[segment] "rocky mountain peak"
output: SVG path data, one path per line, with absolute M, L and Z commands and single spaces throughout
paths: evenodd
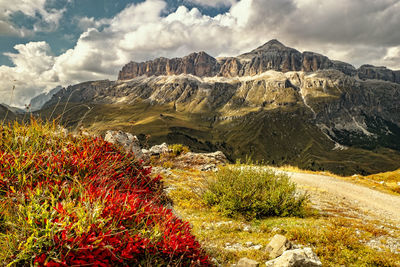
M 282 50 L 293 49 L 287 47 L 279 41 L 276 39 L 272 39 L 263 45 L 259 47 L 252 51 L 271 51 L 278 51 Z
M 203 51 L 192 53 L 181 58 L 159 58 L 149 61 L 137 63 L 138 62 L 131 62 L 124 66 L 120 72 L 118 78 L 120 80 L 127 80 L 144 75 L 147 76 L 155 76 L 189 74 L 201 77 L 211 77 L 215 76 L 228 77 L 254 76 L 270 70 L 285 72 L 295 71 L 314 72 L 321 70 L 332 69 L 337 70 L 349 76 L 358 76 L 361 80 L 372 79 L 383 80 L 396 83 L 400 83 L 400 71 L 394 71 L 381 67 L 377 67 L 370 65 L 364 65 L 357 69 L 350 64 L 343 62 L 332 60 L 325 56 L 317 53 L 306 51 L 302 53 L 295 49 L 286 46 L 276 39 L 273 39 L 251 51 L 235 57 L 228 57 L 216 59 L 210 55 Z

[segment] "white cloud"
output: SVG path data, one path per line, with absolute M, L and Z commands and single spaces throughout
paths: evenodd
M 52 56 L 49 46 L 44 43 L 36 43 L 17 46 L 18 54 L 7 54 L 17 66 L 0 68 L 0 78 L 9 80 L 18 79 L 17 92 L 20 97 L 15 100 L 15 104 L 22 105 L 26 99 L 22 96 L 40 92 L 44 88 L 48 89 L 59 84 L 66 85 L 89 80 L 106 79 L 115 79 L 122 66 L 131 60 L 142 61 L 162 56 L 170 57 L 183 56 L 194 51 L 205 51 L 213 56 L 236 55 L 251 50 L 273 38 L 277 38 L 285 44 L 298 49 L 319 52 L 332 58 L 356 64 L 370 63 L 378 65 L 386 65 L 400 70 L 400 59 L 399 55 L 400 33 L 397 28 L 400 23 L 400 2 L 396 0 L 369 1 L 365 0 L 328 0 L 324 1 L 314 0 L 251 0 L 229 1 L 232 5 L 227 13 L 212 17 L 202 14 L 197 8 L 189 9 L 181 5 L 175 12 L 165 16 L 166 2 L 161 0 L 148 0 L 139 4 L 128 6 L 113 18 L 98 20 L 91 18 L 80 18 L 79 23 L 84 31 L 74 47 L 57 57 Z M 0 101 L 10 94 L 5 93 L 11 84 L 5 83 L 0 86 Z M 27 6 L 25 11 L 28 15 L 30 10 Z
M 31 42 L 24 45 L 20 44 L 13 47 L 19 52 L 14 54 L 6 54 L 8 55 L 16 67 L 0 66 L 0 79 L 2 82 L 0 88 L 0 102 L 22 106 L 27 103 L 37 93 L 44 89 L 48 90 L 54 87 L 58 84 L 58 79 L 52 71 L 55 60 L 54 56 L 52 56 L 50 48 L 46 42 Z M 13 86 L 15 86 L 15 90 L 12 97 L 11 95 Z
M 399 67 L 400 57 L 400 45 L 398 46 L 390 47 L 387 51 L 387 52 L 384 58 L 383 58 L 386 64 L 386 66 L 394 68 L 398 68 Z
M 202 6 L 211 7 L 217 7 L 226 6 L 230 6 L 236 2 L 236 0 L 188 0 L 186 1 L 192 3 L 197 4 Z
M 98 28 L 104 25 L 108 25 L 111 21 L 111 19 L 107 19 L 105 18 L 98 20 L 96 20 L 92 17 L 80 17 L 75 19 L 79 28 L 84 31 L 86 31 L 90 28 Z
M 48 10 L 45 8 L 46 0 L 15 0 L 11 4 L 9 0 L 0 0 L 0 35 L 13 35 L 23 37 L 31 35 L 35 32 L 44 32 L 53 31 L 58 28 L 60 20 L 65 12 L 65 9 L 59 9 L 61 10 L 54 9 Z M 20 12 L 27 16 L 35 19 L 35 22 L 33 26 L 33 30 L 28 30 L 25 28 L 19 28 L 12 24 L 10 20 L 11 15 L 17 13 L 15 12 Z

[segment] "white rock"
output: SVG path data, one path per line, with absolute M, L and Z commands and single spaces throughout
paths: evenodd
M 149 150 L 152 155 L 159 155 L 164 153 L 168 153 L 169 151 L 168 145 L 165 143 L 164 143 L 160 145 L 156 145 L 150 148 L 150 150 Z
M 140 146 L 140 143 L 137 137 L 132 135 L 132 134 L 120 131 L 107 131 L 104 138 L 105 141 L 122 146 L 125 150 L 132 152 L 137 158 L 142 158 L 143 155 L 142 150 Z
M 244 244 L 248 247 L 250 247 L 254 245 L 254 243 L 250 241 L 248 242 L 247 242 Z
M 259 250 L 262 248 L 262 245 L 254 245 L 250 247 L 252 248 L 250 249 Z
M 299 249 L 289 250 L 285 251 L 281 256 L 275 259 L 268 261 L 265 263 L 267 267 L 317 267 L 322 266 L 321 262 L 314 252 L 313 252 L 311 248 L 305 248 Z
M 259 266 L 259 262 L 246 258 L 241 258 L 238 262 L 236 266 L 239 267 L 257 267 Z
M 285 236 L 278 234 L 276 234 L 271 240 L 268 245 L 267 244 L 266 250 L 269 254 L 270 259 L 271 258 L 275 258 L 281 255 L 287 250 L 291 248 L 292 244 L 291 243 Z

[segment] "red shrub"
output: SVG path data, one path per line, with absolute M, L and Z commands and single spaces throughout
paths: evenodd
M 161 177 L 150 177 L 151 169 L 143 167 L 141 162 L 134 159 L 133 155 L 124 153 L 100 138 L 76 140 L 65 145 L 61 144 L 52 146 L 52 149 L 33 153 L 29 151 L 21 152 L 11 152 L 0 149 L 0 196 L 6 197 L 18 192 L 25 194 L 24 204 L 28 206 L 35 196 L 33 192 L 39 188 L 48 189 L 49 192 L 59 192 L 57 202 L 53 207 L 57 215 L 50 223 L 64 225 L 63 229 L 55 234 L 50 247 L 42 247 L 39 254 L 33 255 L 35 264 L 39 266 L 64 266 L 79 265 L 102 266 L 160 265 L 201 266 L 210 265 L 207 257 L 191 233 L 189 224 L 179 219 L 169 210 L 162 206 L 163 194 Z M 101 223 L 94 223 L 83 232 L 77 230 L 75 226 L 79 221 L 79 215 L 65 208 L 62 203 L 67 199 L 82 206 L 92 203 L 105 203 L 100 215 Z M 86 189 L 83 193 L 77 189 L 77 184 Z M 43 222 L 36 222 L 38 227 L 47 223 L 47 219 Z M 50 255 L 50 251 L 56 251 L 58 256 Z

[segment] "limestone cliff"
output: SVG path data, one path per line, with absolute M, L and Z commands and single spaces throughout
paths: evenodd
M 221 149 L 232 159 L 252 154 L 253 158 L 281 164 L 294 163 L 307 168 L 326 168 L 340 173 L 362 172 L 372 172 L 384 166 L 391 169 L 400 167 L 400 90 L 399 71 L 393 71 L 383 67 L 364 65 L 357 69 L 347 63 L 333 60 L 313 52 L 301 52 L 285 46 L 275 39 L 239 57 L 214 58 L 203 52 L 191 54 L 185 57 L 172 59 L 162 58 L 140 63 L 131 62 L 122 68 L 117 81 L 94 81 L 71 86 L 57 93 L 45 105 L 50 114 L 57 102 L 84 103 L 99 107 L 99 111 L 91 111 L 84 119 L 90 122 L 91 115 L 97 126 L 102 117 L 109 123 L 120 110 L 134 110 L 125 112 L 116 125 L 136 132 L 158 136 L 158 142 L 183 143 L 203 151 Z M 117 106 L 117 110 L 108 111 L 105 107 L 113 107 Z
M 400 71 L 393 71 L 384 67 L 377 67 L 370 65 L 364 65 L 357 69 L 350 64 L 343 62 L 332 60 L 325 56 L 312 52 L 307 51 L 302 53 L 293 48 L 287 47 L 278 41 L 274 39 L 251 51 L 235 57 L 226 57 L 216 59 L 204 52 L 194 53 L 182 58 L 158 58 L 154 60 L 139 63 L 135 62 L 131 62 L 124 66 L 119 73 L 118 80 L 129 80 L 143 75 L 148 76 L 191 74 L 200 77 L 211 77 L 215 76 L 232 77 L 254 76 L 269 70 L 274 70 L 282 72 L 298 71 L 309 72 L 315 72 L 321 70 L 331 69 L 338 70 L 349 76 L 357 76 L 361 79 L 376 79 L 400 83 Z

